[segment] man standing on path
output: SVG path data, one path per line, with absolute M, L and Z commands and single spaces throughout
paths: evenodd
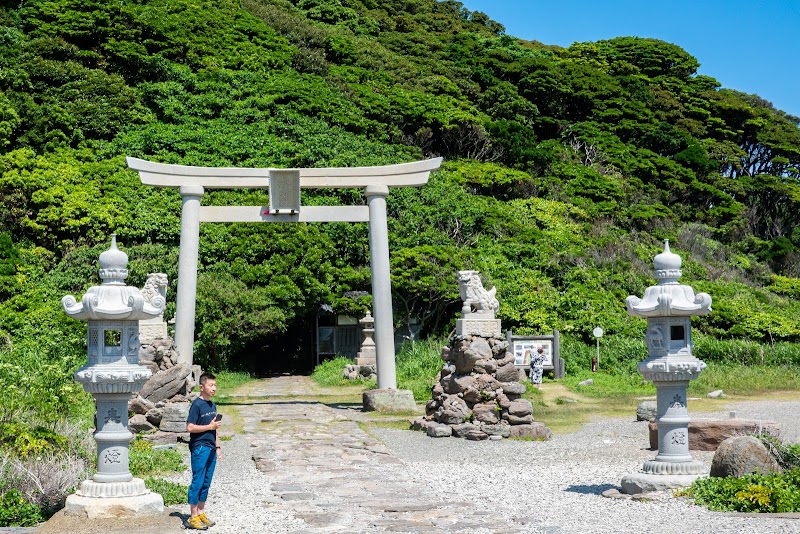
M 216 523 L 208 519 L 204 511 L 205 504 L 217 460 L 222 458 L 220 443 L 217 431 L 221 424 L 221 417 L 216 414 L 216 406 L 211 399 L 216 393 L 216 380 L 214 374 L 204 373 L 199 377 L 200 389 L 200 396 L 193 401 L 187 419 L 187 430 L 190 434 L 189 446 L 191 459 L 192 481 L 188 491 L 188 502 L 190 506 L 190 518 L 186 521 L 189 529 L 204 530 Z

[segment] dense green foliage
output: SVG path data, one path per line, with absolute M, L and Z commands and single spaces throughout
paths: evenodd
M 591 330 L 598 325 L 619 338 L 605 364 L 627 370 L 640 358 L 644 321 L 628 318 L 623 299 L 652 285 L 652 259 L 667 237 L 684 260 L 684 282 L 714 296 L 714 313 L 695 322 L 695 332 L 732 344 L 713 346 L 725 362 L 798 364 L 794 343 L 800 342 L 800 139 L 798 121 L 755 95 L 741 93 L 697 72 L 698 61 L 681 47 L 653 39 L 622 37 L 563 48 L 515 39 L 499 24 L 453 0 L 221 0 L 173 1 L 19 0 L 0 3 L 0 421 L 52 428 L 64 405 L 80 412 L 89 400 L 70 375 L 85 359 L 85 326 L 61 313 L 60 298 L 97 284 L 97 258 L 114 231 L 130 260 L 128 284 L 142 286 L 148 272 L 166 272 L 175 295 L 181 200 L 176 190 L 145 187 L 123 161 L 126 156 L 187 165 L 286 167 L 354 166 L 399 163 L 441 154 L 447 161 L 425 187 L 393 190 L 388 199 L 396 323 L 417 317 L 423 337 L 448 334 L 458 310 L 456 269 L 475 268 L 500 292 L 502 324 L 520 334 L 560 330 L 565 336 L 568 369 L 585 369 Z M 366 224 L 285 225 L 205 224 L 201 227 L 195 360 L 206 368 L 265 372 L 285 359 L 293 369 L 308 370 L 293 360 L 310 335 L 320 303 L 354 315 L 366 311 L 371 301 L 344 296 L 370 290 L 368 237 Z M 361 190 L 303 190 L 303 205 L 363 204 Z M 204 205 L 266 205 L 267 191 L 207 191 Z
M 40 508 L 26 500 L 22 494 L 17 490 L 12 490 L 0 495 L 0 525 L 9 527 L 18 526 L 26 527 L 35 526 L 45 519 Z
M 794 468 L 783 473 L 761 474 L 752 474 L 741 477 L 712 478 L 698 479 L 685 494 L 694 498 L 697 503 L 706 506 L 711 510 L 745 512 L 775 513 L 800 512 L 800 468 Z

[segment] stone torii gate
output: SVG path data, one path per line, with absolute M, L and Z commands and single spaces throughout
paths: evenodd
M 389 259 L 386 201 L 390 187 L 422 186 L 427 183 L 430 173 L 440 168 L 442 157 L 403 164 L 366 167 L 279 169 L 263 168 L 215 168 L 165 164 L 129 157 L 125 159 L 131 169 L 138 171 L 143 184 L 158 187 L 178 187 L 182 200 L 180 245 L 175 324 L 175 341 L 181 363 L 192 365 L 199 247 L 199 222 L 368 222 L 377 369 L 379 389 L 396 389 L 395 355 Z M 300 188 L 364 188 L 367 206 L 300 206 Z M 241 188 L 269 188 L 270 206 L 200 206 L 205 189 L 226 189 Z

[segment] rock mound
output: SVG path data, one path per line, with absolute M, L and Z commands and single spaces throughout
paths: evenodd
M 432 398 L 426 405 L 426 415 L 411 421 L 412 428 L 425 431 L 432 437 L 454 436 L 474 440 L 487 439 L 491 436 L 539 439 L 550 439 L 550 431 L 543 423 L 534 423 L 532 402 L 520 397 L 526 390 L 525 385 L 519 382 L 520 373 L 514 363 L 514 356 L 508 350 L 508 343 L 500 338 L 475 335 L 456 335 L 450 338 L 449 346 L 443 347 L 441 357 L 444 362 L 432 390 Z

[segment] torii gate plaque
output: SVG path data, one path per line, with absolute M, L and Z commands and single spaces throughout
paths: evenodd
M 386 204 L 389 187 L 421 186 L 427 183 L 430 173 L 440 168 L 442 157 L 404 164 L 365 167 L 282 169 L 258 168 L 213 168 L 163 164 L 129 157 L 125 159 L 131 169 L 138 171 L 143 184 L 158 187 L 178 187 L 182 198 L 181 229 L 175 324 L 175 338 L 179 362 L 191 365 L 193 361 L 193 350 L 200 222 L 368 222 L 378 382 L 378 389 L 396 389 L 396 380 Z M 299 206 L 299 188 L 365 188 L 366 206 Z M 200 206 L 205 189 L 270 188 L 270 206 Z

